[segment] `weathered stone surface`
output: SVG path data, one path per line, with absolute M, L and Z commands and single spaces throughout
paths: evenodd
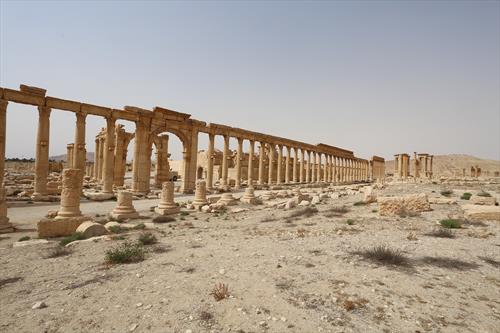
M 435 204 L 455 204 L 458 202 L 454 199 L 450 198 L 443 198 L 439 197 L 439 198 L 434 197 L 430 197 L 429 200 L 430 203 Z
M 496 203 L 496 198 L 494 197 L 489 197 L 474 195 L 473 194 L 469 200 L 471 204 L 480 205 L 495 205 Z
M 376 193 L 371 186 L 367 187 L 366 187 L 364 191 L 364 200 L 362 200 L 366 203 L 372 203 L 377 201 L 377 195 Z
M 284 209 L 288 210 L 289 209 L 293 208 L 297 206 L 297 198 L 291 198 L 293 199 L 289 199 L 286 203 L 284 207 Z
M 68 218 L 62 219 L 44 219 L 40 220 L 37 224 L 38 230 L 38 236 L 41 238 L 56 237 L 67 236 L 73 234 L 77 230 L 78 226 L 84 222 L 88 221 L 92 221 L 92 218 L 87 216 L 81 216 L 79 217 Z
M 45 244 L 49 242 L 45 239 L 32 239 L 30 240 L 24 241 L 20 241 L 13 243 L 13 247 L 21 247 L 34 245 Z
M 89 238 L 97 236 L 101 236 L 107 234 L 107 232 L 106 228 L 102 225 L 101 224 L 89 221 L 90 222 L 84 222 L 78 226 L 76 232 L 79 232 L 83 234 L 85 238 Z
M 500 221 L 500 206 L 482 205 L 467 204 L 462 206 L 463 211 L 464 209 L 464 214 L 466 218 L 474 220 L 483 220 Z
M 180 207 L 175 204 L 174 199 L 174 183 L 169 181 L 162 184 L 162 191 L 160 197 L 160 201 L 158 207 L 155 208 L 155 212 L 161 215 L 170 215 L 175 214 L 180 212 Z
M 221 205 L 232 206 L 230 205 L 235 205 L 238 203 L 230 192 L 227 193 L 223 193 L 220 200 L 217 203 Z
M 258 202 L 258 201 L 255 196 L 254 192 L 254 188 L 251 186 L 247 188 L 246 187 L 243 197 L 239 200 L 242 202 L 250 204 L 257 204 Z
M 383 216 L 392 216 L 399 215 L 404 212 L 411 213 L 415 213 L 432 210 L 426 194 L 422 193 L 421 194 L 411 195 L 406 196 L 402 197 L 378 197 L 379 209 L 379 214 Z
M 310 204 L 310 202 L 306 200 L 303 200 L 297 205 L 302 206 L 309 206 Z
M 139 216 L 132 203 L 132 199 L 133 195 L 130 191 L 119 191 L 118 194 L 117 205 L 110 214 L 111 217 L 118 219 L 129 219 L 138 218 Z
M 104 225 L 105 229 L 109 231 L 111 229 L 115 227 L 121 227 L 121 224 L 117 222 L 113 221 L 112 221 L 110 222 L 109 222 Z
M 94 201 L 103 201 L 108 200 L 114 197 L 114 194 L 112 193 L 94 192 L 85 192 L 84 195 L 87 199 Z

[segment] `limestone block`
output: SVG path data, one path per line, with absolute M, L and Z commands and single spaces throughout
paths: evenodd
M 435 204 L 457 204 L 457 201 L 454 199 L 450 198 L 434 197 L 430 197 L 429 200 L 430 203 Z
M 319 204 L 320 202 L 320 197 L 318 195 L 314 195 L 316 196 L 313 196 L 310 203 L 313 205 Z
M 88 238 L 97 236 L 101 236 L 107 234 L 107 232 L 106 228 L 102 225 L 101 224 L 90 221 L 86 222 L 84 222 L 78 226 L 76 232 L 79 232 L 83 234 L 85 238 Z
M 463 211 L 466 218 L 474 220 L 483 220 L 500 221 L 500 206 L 484 205 L 479 205 L 469 204 L 462 206 Z
M 480 205 L 495 205 L 496 203 L 496 198 L 494 197 L 487 197 L 475 195 L 472 195 L 469 201 L 470 201 L 471 204 Z
M 114 194 L 112 193 L 94 192 L 84 192 L 84 196 L 88 199 L 94 201 L 103 201 L 108 200 L 114 197 Z
M 112 221 L 110 222 L 109 222 L 104 225 L 105 229 L 109 231 L 111 229 L 117 227 L 121 227 L 121 224 L 117 222 L 113 221 Z
M 291 198 L 293 199 L 289 199 L 286 203 L 284 207 L 285 210 L 288 210 L 297 206 L 297 199 L 295 198 Z
M 309 206 L 310 204 L 310 202 L 306 200 L 302 200 L 299 204 L 299 206 Z
M 92 218 L 87 216 L 82 216 L 78 217 L 73 217 L 62 219 L 44 219 L 40 220 L 37 224 L 38 230 L 38 234 L 39 238 L 58 237 L 64 236 L 68 236 L 72 234 L 77 230 L 78 226 L 84 222 L 88 221 L 92 221 Z
M 429 201 L 426 194 L 422 193 L 421 194 L 411 195 L 406 196 L 402 197 L 378 197 L 379 209 L 379 214 L 382 216 L 393 216 L 398 215 L 402 212 L 416 213 L 431 210 Z
M 364 192 L 364 202 L 367 203 L 372 203 L 377 201 L 377 197 L 376 193 L 371 186 L 370 186 L 366 188 Z

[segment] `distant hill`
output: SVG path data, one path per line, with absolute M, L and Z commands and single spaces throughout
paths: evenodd
M 483 159 L 468 155 L 454 154 L 448 155 L 435 155 L 433 159 L 433 171 L 435 176 L 451 176 L 456 175 L 461 176 L 464 168 L 466 169 L 466 176 L 470 176 L 470 172 L 471 166 L 479 166 L 482 170 L 482 176 L 487 176 L 486 171 L 489 171 L 489 175 L 493 176 L 494 171 L 500 171 L 500 161 Z M 393 173 L 394 169 L 394 160 L 390 160 L 385 162 L 386 169 L 386 173 Z M 410 174 L 413 174 L 413 155 L 410 155 Z
M 61 161 L 65 162 L 67 158 L 67 154 L 61 154 L 63 155 L 51 156 L 48 158 L 51 160 L 57 161 Z M 92 152 L 87 152 L 86 157 L 87 161 L 89 162 L 93 162 L 94 160 L 94 153 Z

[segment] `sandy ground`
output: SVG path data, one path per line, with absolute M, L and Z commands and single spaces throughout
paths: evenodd
M 352 206 L 363 197 L 358 194 L 334 199 L 326 199 L 316 206 L 319 211 L 311 216 L 288 217 L 304 208 L 297 208 L 287 211 L 262 205 L 257 206 L 239 205 L 231 208 L 250 208 L 238 213 L 214 214 L 190 211 L 187 216 L 178 216 L 175 222 L 160 224 L 152 231 L 158 239 L 159 244 L 146 246 L 147 254 L 143 262 L 121 265 L 104 264 L 106 251 L 128 240 L 135 240 L 144 231 L 134 231 L 114 240 L 84 241 L 69 245 L 73 253 L 57 258 L 46 258 L 48 252 L 57 242 L 19 247 L 11 247 L 22 235 L 37 236 L 33 230 L 0 236 L 0 332 L 273 332 L 500 332 L 500 226 L 498 222 L 469 223 L 454 231 L 455 238 L 438 238 L 427 235 L 440 219 L 461 214 L 460 205 L 432 205 L 433 210 L 414 217 L 379 217 L 376 204 Z M 408 260 L 406 266 L 383 265 L 368 261 L 355 253 L 382 244 L 402 251 Z M 13 220 L 28 228 L 51 206 L 33 206 L 8 210 Z M 393 185 L 381 191 L 385 194 L 426 193 L 439 197 L 442 185 Z M 109 213 L 115 202 L 82 204 L 84 212 Z M 216 283 L 228 283 L 230 297 L 217 302 L 210 293 Z M 149 210 L 158 200 L 134 201 L 142 215 L 152 216 Z M 344 205 L 350 209 L 347 213 L 336 216 L 327 210 Z M 458 200 L 463 188 L 448 186 L 454 189 L 453 197 Z M 47 308 L 32 309 L 33 304 L 43 300 Z M 499 195 L 499 185 L 491 185 L 486 189 Z M 133 223 L 151 221 L 147 218 Z

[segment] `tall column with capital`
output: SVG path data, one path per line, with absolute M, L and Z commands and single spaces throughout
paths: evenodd
M 313 184 L 316 180 L 316 153 L 311 151 L 312 159 L 310 159 L 311 165 L 310 170 L 311 168 L 311 181 Z
M 269 157 L 268 155 L 269 160 L 268 179 L 268 184 L 271 185 L 273 180 L 273 167 L 274 161 L 275 145 L 270 143 L 269 145 L 268 143 L 269 151 Z
M 86 124 L 86 120 L 87 112 L 79 112 L 75 113 L 76 117 L 76 123 L 75 136 L 73 158 L 73 168 L 81 170 L 78 174 L 80 177 L 80 184 L 83 188 L 83 179 L 85 170 L 86 156 L 85 138 Z
M 49 171 L 49 148 L 50 126 L 50 117 L 51 109 L 47 107 L 38 106 L 39 115 L 36 150 L 35 167 L 34 192 L 31 199 L 37 200 L 47 197 L 47 179 Z
M 7 216 L 6 191 L 4 185 L 5 159 L 6 128 L 6 115 L 8 102 L 6 100 L 0 99 L 0 233 L 4 233 L 13 232 L 14 229 Z
M 99 144 L 100 146 L 100 141 L 98 137 L 96 137 L 95 141 L 94 160 L 93 169 L 94 167 L 93 174 L 93 178 L 97 180 L 99 167 L 98 160 L 98 153 L 100 149 Z
M 286 145 L 286 149 L 285 166 L 285 182 L 287 185 L 290 181 L 290 173 L 291 151 L 291 147 L 287 146 Z
M 207 180 L 206 184 L 208 189 L 211 190 L 213 189 L 213 178 L 214 158 L 214 147 L 215 135 L 210 133 L 209 134 L 209 141 L 207 153 L 207 164 L 208 162 L 207 169 Z
M 243 157 L 243 147 L 242 149 L 243 143 L 243 138 L 237 138 L 238 144 L 237 148 L 236 165 L 236 173 L 235 188 L 239 189 L 241 186 L 241 164 Z
M 264 142 L 260 142 L 259 151 L 259 156 L 258 175 L 258 184 L 260 185 L 264 183 L 264 147 L 265 143 Z
M 282 170 L 283 152 L 283 147 L 282 145 L 278 145 L 278 149 L 277 166 L 277 178 L 276 182 L 277 184 L 281 184 L 282 182 Z
M 229 141 L 230 137 L 228 135 L 224 135 L 224 144 L 222 162 L 222 172 L 221 185 L 225 187 L 228 186 L 228 171 L 229 153 Z
M 254 169 L 253 165 L 254 155 L 254 148 L 255 142 L 252 140 L 250 140 L 249 143 L 249 148 L 248 167 L 248 174 L 247 179 L 248 185 L 249 187 L 253 187 L 253 181 Z
M 143 195 L 148 193 L 150 189 L 150 173 L 151 169 L 150 156 L 147 155 L 151 153 L 150 131 L 151 123 L 151 118 L 141 117 L 136 122 L 136 127 L 134 151 L 132 192 L 136 194 L 141 194 Z
M 115 144 L 115 123 L 116 119 L 112 116 L 106 118 L 106 137 L 104 149 L 103 174 L 103 193 L 113 193 L 114 169 L 114 162 L 115 154 L 114 156 Z
M 306 151 L 307 157 L 308 155 L 307 160 L 306 168 L 305 172 L 306 172 L 305 178 L 305 182 L 308 183 L 310 182 L 311 176 L 310 169 L 311 171 L 311 156 L 312 152 L 310 151 Z
M 299 182 L 302 183 L 305 181 L 304 172 L 305 154 L 305 152 L 303 148 L 301 148 L 301 157 L 299 165 Z
M 297 166 L 298 154 L 298 150 L 295 146 L 293 149 L 294 152 L 292 162 L 292 181 L 293 183 L 297 183 Z

